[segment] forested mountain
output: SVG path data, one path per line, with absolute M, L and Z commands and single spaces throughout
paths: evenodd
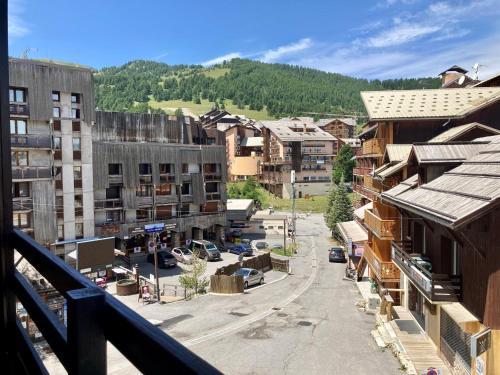
M 342 114 L 364 113 L 364 109 L 359 92 L 365 90 L 434 88 L 440 87 L 440 81 L 435 78 L 425 78 L 378 80 L 359 79 L 333 73 L 329 73 L 313 69 L 282 64 L 270 64 L 241 59 L 236 59 L 210 68 L 205 68 L 199 65 L 170 65 L 149 61 L 136 60 L 119 67 L 105 68 L 95 73 L 97 105 L 100 109 L 121 111 L 125 110 L 138 111 L 146 111 L 151 101 L 166 101 L 175 99 L 200 103 L 202 98 L 224 107 L 224 100 L 229 99 L 240 108 L 247 108 L 255 110 L 266 110 L 272 116 L 298 115 L 307 112 Z

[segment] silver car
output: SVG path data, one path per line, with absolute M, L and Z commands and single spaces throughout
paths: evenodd
M 187 264 L 191 264 L 192 262 L 193 253 L 188 249 L 184 247 L 176 247 L 171 250 L 171 253 L 179 262 Z
M 252 268 L 242 268 L 233 273 L 233 276 L 243 276 L 244 286 L 245 289 L 252 285 L 263 284 L 264 282 L 264 274 L 262 271 L 256 270 Z

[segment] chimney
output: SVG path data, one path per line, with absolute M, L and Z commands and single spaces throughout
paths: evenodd
M 439 75 L 441 78 L 442 83 L 442 87 L 446 86 L 446 85 L 455 80 L 459 79 L 460 77 L 465 75 L 468 71 L 456 65 L 455 65 L 440 73 Z

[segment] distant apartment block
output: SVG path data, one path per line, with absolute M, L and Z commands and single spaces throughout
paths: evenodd
M 96 231 L 99 236 L 115 236 L 118 240 L 117 246 L 127 253 L 147 251 L 147 242 L 158 239 L 162 247 L 180 246 L 192 239 L 210 239 L 219 242 L 224 234 L 226 202 L 226 184 L 227 174 L 224 141 L 220 136 L 208 137 L 207 132 L 189 118 L 181 119 L 167 115 L 106 112 L 98 112 L 93 137 L 95 206 Z M 147 233 L 147 227 L 152 224 L 165 225 L 158 237 Z
M 11 135 L 14 218 L 14 225 L 28 233 L 38 242 L 51 249 L 58 255 L 62 257 L 75 248 L 75 241 L 82 238 L 94 236 L 92 157 L 91 126 L 95 118 L 91 69 L 28 60 L 12 59 L 9 62 L 9 74 L 10 129 Z
M 294 170 L 296 174 L 296 196 L 300 197 L 326 194 L 330 186 L 333 162 L 337 147 L 337 141 L 335 137 L 323 130 L 319 126 L 307 121 L 302 121 L 298 119 L 283 119 L 275 121 L 263 121 L 257 124 L 261 127 L 264 142 L 263 161 L 259 180 L 266 189 L 279 197 L 288 198 L 292 197 L 291 171 Z

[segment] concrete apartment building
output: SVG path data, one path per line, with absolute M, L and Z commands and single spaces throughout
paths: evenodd
M 225 149 L 222 136 L 209 141 L 201 126 L 192 123 L 190 117 L 183 120 L 170 116 L 155 114 L 142 114 L 107 112 L 98 112 L 96 124 L 93 133 L 95 211 L 96 231 L 99 236 L 114 236 L 118 238 L 118 246 L 127 253 L 147 251 L 147 243 L 155 237 L 147 234 L 146 227 L 151 224 L 164 225 L 164 230 L 158 237 L 163 246 L 170 247 L 182 245 L 191 239 L 210 239 L 219 242 L 224 233 L 226 201 L 226 184 L 227 175 Z
M 74 249 L 76 240 L 94 236 L 92 155 L 91 126 L 95 119 L 92 74 L 91 69 L 29 60 L 9 59 L 9 80 L 10 122 L 12 157 L 14 220 L 15 225 L 31 235 L 36 241 L 51 249 L 61 257 Z
M 258 123 L 262 130 L 264 143 L 263 156 L 264 160 L 259 181 L 267 190 L 279 197 L 288 198 L 292 197 L 291 171 L 295 169 L 296 177 L 296 196 L 300 197 L 327 194 L 330 187 L 333 162 L 336 152 L 336 138 L 313 123 L 291 119 L 283 119 L 275 121 L 263 121 Z

